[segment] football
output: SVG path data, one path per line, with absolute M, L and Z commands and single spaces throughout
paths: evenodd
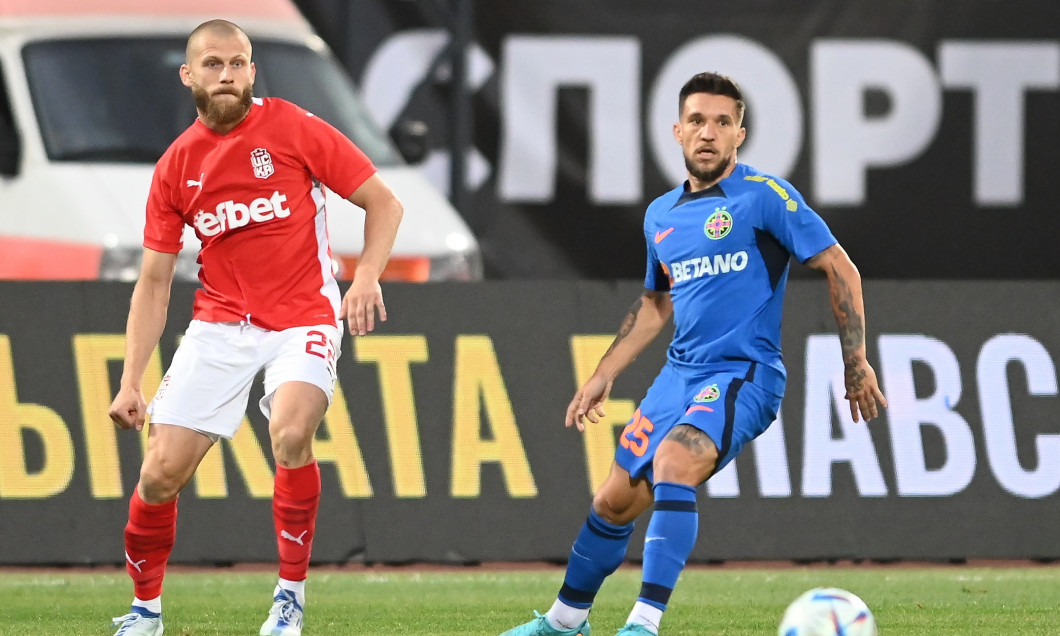
M 856 595 L 846 590 L 835 588 L 816 588 L 803 593 L 789 605 L 782 618 L 777 636 L 877 636 L 877 630 L 874 617 L 867 605 Z

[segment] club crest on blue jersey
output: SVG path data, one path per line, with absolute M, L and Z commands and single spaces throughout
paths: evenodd
M 720 391 L 717 384 L 711 384 L 700 391 L 693 399 L 693 401 L 698 403 L 707 402 L 712 402 L 716 400 L 720 397 Z
M 733 223 L 731 215 L 728 212 L 726 206 L 722 206 L 715 209 L 715 211 L 707 220 L 704 226 L 704 231 L 707 237 L 713 240 L 717 240 L 726 236 L 731 230 Z

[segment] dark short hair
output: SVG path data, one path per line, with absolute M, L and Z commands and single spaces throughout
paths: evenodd
M 686 82 L 679 93 L 679 118 L 683 112 L 684 104 L 689 96 L 696 93 L 703 93 L 726 96 L 735 100 L 737 112 L 737 123 L 741 124 L 743 119 L 746 106 L 739 86 L 731 77 L 712 72 L 704 72 L 695 75 Z

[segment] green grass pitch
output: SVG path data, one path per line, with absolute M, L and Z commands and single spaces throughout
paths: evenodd
M 859 593 L 874 611 L 882 636 L 1057 636 L 1060 632 L 1060 566 L 995 567 L 943 566 L 931 567 L 812 567 L 768 568 L 751 566 L 744 568 L 691 568 L 683 574 L 662 625 L 662 636 L 773 636 L 786 604 L 804 590 L 818 586 L 837 586 Z M 495 635 L 532 617 L 531 609 L 546 611 L 563 579 L 561 568 L 525 569 L 468 568 L 442 571 L 410 568 L 322 568 L 310 573 L 305 636 L 390 635 Z M 126 612 L 132 587 L 122 570 L 0 571 L 0 636 L 110 635 L 109 618 Z M 164 597 L 166 636 L 255 635 L 269 608 L 274 574 L 217 569 L 198 572 L 179 570 L 168 575 Z M 613 635 L 625 620 L 639 587 L 639 568 L 624 567 L 604 584 L 590 620 L 597 636 Z

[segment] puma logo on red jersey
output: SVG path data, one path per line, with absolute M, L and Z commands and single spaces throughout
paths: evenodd
M 231 200 L 219 203 L 213 213 L 201 210 L 195 214 L 192 221 L 195 227 L 202 236 L 207 237 L 215 236 L 228 230 L 243 227 L 252 222 L 266 222 L 278 218 L 286 218 L 292 213 L 284 204 L 287 200 L 287 196 L 275 191 L 269 198 L 261 197 L 255 199 L 248 204 L 240 203 Z

